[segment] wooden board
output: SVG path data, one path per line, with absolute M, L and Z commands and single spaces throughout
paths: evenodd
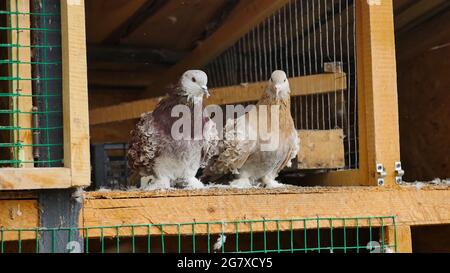
M 161 97 L 120 104 L 118 105 L 98 108 L 90 111 L 90 125 L 97 125 L 107 123 L 127 120 L 140 117 L 142 113 L 151 111 L 155 108 Z M 296 96 L 331 92 L 345 89 L 347 85 L 346 75 L 342 73 L 326 73 L 322 74 L 298 77 L 289 79 L 291 87 L 291 96 Z M 219 105 L 240 103 L 259 100 L 267 84 L 264 81 L 260 83 L 246 84 L 242 85 L 212 89 L 210 98 L 205 101 L 206 104 L 215 104 Z
M 393 5 L 392 0 L 387 0 L 378 5 L 370 5 L 364 1 L 357 1 L 357 19 L 359 23 L 357 28 L 358 88 L 359 138 L 360 145 L 359 150 L 360 170 L 361 180 L 365 181 L 374 186 L 378 184 L 378 175 L 376 171 L 377 164 L 383 164 L 387 174 L 384 180 L 386 186 L 395 186 L 395 162 L 400 161 L 400 151 L 396 68 L 393 11 Z
M 297 158 L 298 162 L 298 168 L 301 169 L 311 170 L 318 169 L 337 169 L 345 167 L 345 156 L 343 140 L 344 136 L 342 128 L 337 130 L 299 130 L 300 150 Z
M 29 14 L 18 14 L 16 15 L 10 15 L 11 28 L 23 29 L 24 30 L 10 32 L 9 43 L 19 45 L 21 47 L 14 47 L 10 48 L 10 60 L 19 61 L 22 63 L 18 65 L 11 65 L 10 70 L 12 72 L 11 77 L 19 79 L 11 81 L 11 93 L 23 95 L 12 99 L 13 107 L 20 114 L 15 114 L 10 125 L 19 128 L 32 128 L 32 116 L 31 114 L 33 106 L 31 94 L 32 96 L 31 65 L 31 52 L 30 48 L 31 42 L 31 30 L 30 32 L 31 23 Z M 27 146 L 20 148 L 12 148 L 16 151 L 11 151 L 12 157 L 25 162 L 20 164 L 20 167 L 32 168 L 34 165 L 33 150 L 31 146 Z M 15 140 L 15 143 L 20 143 L 23 145 L 32 145 L 32 130 L 22 130 L 13 130 L 11 138 Z M 13 12 L 30 13 L 30 4 L 29 0 L 9 0 L 9 9 Z
M 270 190 L 261 189 L 249 190 L 228 190 L 172 191 L 149 193 L 89 193 L 85 201 L 83 213 L 80 220 L 83 225 L 92 227 L 137 224 L 149 224 L 234 221 L 246 219 L 288 219 L 326 217 L 348 218 L 378 216 L 396 216 L 396 225 L 425 225 L 450 223 L 450 190 L 446 188 L 434 188 L 418 190 L 414 188 L 403 188 L 399 190 L 393 190 L 378 188 L 293 188 Z M 212 226 L 210 231 L 216 233 L 221 232 L 221 224 Z M 176 234 L 176 227 L 165 229 L 165 235 Z M 91 229 L 88 235 L 95 237 L 100 235 L 99 230 Z M 146 229 L 135 229 L 135 235 L 146 235 Z M 225 226 L 225 232 L 234 232 L 234 225 Z M 200 225 L 196 230 L 199 234 L 205 233 L 206 229 Z M 356 221 L 346 221 L 346 227 L 356 226 Z M 114 235 L 115 229 L 106 230 L 105 235 Z M 120 235 L 130 235 L 130 229 L 124 229 Z M 289 229 L 289 224 L 279 226 L 281 230 Z M 276 230 L 276 225 L 266 227 L 268 231 Z M 191 229 L 184 229 L 181 233 L 190 235 Z M 307 228 L 315 228 L 317 223 L 312 223 Z M 261 231 L 261 226 L 255 226 L 254 231 Z M 241 232 L 248 231 L 248 227 L 243 226 Z M 368 225 L 361 220 L 360 227 Z M 339 227 L 339 221 L 332 226 Z M 326 228 L 326 223 L 320 225 Z M 156 232 L 161 231 L 155 227 Z
M 64 161 L 65 167 L 70 168 L 72 179 L 72 186 L 81 186 L 90 184 L 90 161 L 89 138 L 88 100 L 87 89 L 87 72 L 86 49 L 84 9 L 84 0 L 78 1 L 67 1 L 61 1 L 62 48 L 63 72 L 63 110 L 64 136 Z
M 392 246 L 396 245 L 396 249 L 391 247 L 385 252 L 406 253 L 412 253 L 412 244 L 411 231 L 411 227 L 407 225 L 399 225 L 395 226 L 391 226 L 385 227 L 383 231 L 380 235 L 380 239 L 384 237 L 385 245 Z
M 7 229 L 15 229 L 19 228 L 23 229 L 32 228 L 36 228 L 39 224 L 38 204 L 37 200 L 0 200 L 0 227 Z M 18 232 L 6 232 L 6 230 L 3 234 L 3 241 L 13 241 L 18 240 Z M 22 232 L 21 235 L 21 240 L 34 239 L 36 235 L 35 232 Z
M 49 189 L 54 188 L 68 188 L 72 186 L 70 169 L 66 168 L 42 168 L 38 169 L 26 168 L 21 169 L 19 168 L 2 168 L 0 171 L 0 191 L 5 190 L 26 190 L 41 189 L 45 188 Z

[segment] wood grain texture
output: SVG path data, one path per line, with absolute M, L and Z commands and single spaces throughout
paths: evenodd
M 82 186 L 90 184 L 90 162 L 89 139 L 88 99 L 87 90 L 87 72 L 86 49 L 84 8 L 84 0 L 78 1 L 80 3 L 75 5 L 73 1 L 66 0 L 61 2 L 62 45 L 63 75 L 63 105 L 64 113 L 63 117 L 64 127 L 64 161 L 65 167 L 70 168 L 72 179 L 72 186 Z
M 388 250 L 397 253 L 413 253 L 412 244 L 411 231 L 411 227 L 407 225 L 398 225 L 396 226 L 389 226 L 385 227 L 380 237 L 380 238 L 384 239 L 385 245 L 392 246 L 396 245 L 396 250 L 392 247 Z
M 30 32 L 31 22 L 30 15 L 26 14 L 19 14 L 15 15 L 10 15 L 11 28 L 19 28 L 25 30 L 7 32 L 10 34 L 9 43 L 20 45 L 20 47 L 14 47 L 10 48 L 9 60 L 20 61 L 21 65 L 10 65 L 11 77 L 19 79 L 11 81 L 11 93 L 23 95 L 12 99 L 13 110 L 19 111 L 20 114 L 15 114 L 11 121 L 12 126 L 20 128 L 32 128 L 32 115 L 28 114 L 32 111 L 33 106 L 32 97 L 32 81 L 31 64 L 31 51 L 30 47 L 31 43 L 31 30 Z M 26 163 L 21 163 L 19 167 L 31 168 L 34 167 L 33 148 L 30 146 L 25 146 L 21 148 L 13 148 L 15 151 L 10 150 L 15 158 Z M 16 130 L 12 132 L 11 138 L 15 140 L 15 143 L 20 143 L 24 145 L 32 145 L 32 130 Z M 10 11 L 19 11 L 23 13 L 30 13 L 30 4 L 29 0 L 9 0 L 9 7 Z
M 331 189 L 313 188 L 308 189 L 294 188 L 288 188 L 279 190 L 258 190 L 236 191 L 231 190 L 187 191 L 144 193 L 98 193 L 88 194 L 85 201 L 83 214 L 80 219 L 85 226 L 95 226 L 131 224 L 150 224 L 221 221 L 236 221 L 246 219 L 279 219 L 329 217 L 339 217 L 396 216 L 396 224 L 401 225 L 425 225 L 450 223 L 450 192 L 449 188 L 418 190 L 414 188 L 405 188 L 398 190 L 392 190 L 376 188 L 335 188 Z M 211 232 L 221 232 L 221 225 L 211 226 Z M 176 234 L 176 228 L 167 228 L 164 234 Z M 205 227 L 198 227 L 197 231 L 200 235 L 206 231 Z M 231 225 L 226 227 L 226 232 L 233 232 L 235 228 Z M 99 236 L 99 231 L 91 230 L 90 236 Z M 135 230 L 136 234 L 145 235 L 146 230 Z M 281 230 L 285 230 L 289 228 L 288 224 L 280 226 Z M 349 227 L 356 224 L 349 221 L 345 223 Z M 191 228 L 181 232 L 185 234 L 191 233 Z M 276 229 L 275 225 L 266 228 L 272 231 Z M 363 226 L 369 224 L 362 221 L 358 226 Z M 112 235 L 113 230 L 105 231 L 106 234 Z M 123 236 L 131 231 L 124 230 Z M 316 223 L 312 224 L 308 228 L 314 228 Z M 253 227 L 257 230 L 263 227 Z
M 36 228 L 39 224 L 38 204 L 37 200 L 0 200 L 0 227 L 7 229 L 15 229 L 20 228 L 24 229 L 31 228 Z M 18 232 L 9 232 L 5 231 L 3 234 L 3 241 L 13 241 L 18 240 Z M 21 232 L 21 240 L 34 239 L 35 237 L 35 232 Z
M 42 168 L 38 169 L 26 168 L 2 168 L 0 171 L 0 191 L 7 190 L 24 190 L 45 189 L 68 188 L 72 186 L 70 169 L 66 168 Z
M 345 156 L 343 140 L 344 136 L 342 128 L 337 130 L 299 130 L 300 148 L 297 160 L 298 158 L 298 168 L 301 169 L 311 170 L 320 169 L 337 169 L 345 167 Z
M 365 1 L 358 2 L 360 26 L 357 32 L 359 47 L 358 56 L 359 86 L 359 94 L 364 93 L 365 104 L 363 105 L 366 116 L 363 120 L 365 132 L 361 137 L 365 137 L 367 152 L 367 166 L 368 180 L 371 185 L 377 185 L 376 164 L 382 164 L 386 170 L 385 185 L 390 186 L 395 186 L 395 162 L 400 160 L 399 126 L 398 119 L 397 81 L 395 51 L 393 12 L 393 0 L 381 1 L 381 5 L 370 5 Z

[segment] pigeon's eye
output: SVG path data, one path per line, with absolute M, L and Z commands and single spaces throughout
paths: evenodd
M 286 82 L 288 80 L 286 79 L 283 81 Z
M 192 79 L 193 82 L 196 82 L 196 78 L 194 76 Z

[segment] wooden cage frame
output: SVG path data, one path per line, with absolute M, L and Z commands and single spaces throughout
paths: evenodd
M 61 4 L 62 61 L 63 85 L 63 121 L 64 143 L 64 168 L 36 168 L 25 166 L 21 168 L 0 168 L 0 190 L 22 190 L 67 188 L 79 186 L 86 186 L 90 184 L 89 126 L 87 90 L 87 72 L 84 1 L 77 1 L 63 0 Z M 24 17 L 18 23 L 30 25 L 30 15 L 16 15 Z M 20 9 L 24 8 L 29 9 L 29 1 L 18 1 Z M 20 58 L 30 58 L 30 48 L 26 48 L 26 54 L 21 54 Z M 31 70 L 31 64 L 26 69 Z

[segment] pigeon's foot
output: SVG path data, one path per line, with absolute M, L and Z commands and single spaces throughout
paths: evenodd
M 185 183 L 185 189 L 201 189 L 205 188 L 204 184 L 199 180 L 197 178 L 193 177 L 194 178 L 188 178 Z
M 239 178 L 241 179 L 236 179 L 230 182 L 230 186 L 233 188 L 242 189 L 251 188 L 252 186 L 251 181 L 247 178 Z
M 141 188 L 145 191 L 149 191 L 165 189 L 170 189 L 171 185 L 170 184 L 170 180 L 168 179 L 155 179 L 146 185 L 142 187 Z
M 265 186 L 265 188 L 273 189 L 276 188 L 282 188 L 287 186 L 281 183 L 280 183 L 274 179 L 270 178 L 263 178 L 262 181 Z

